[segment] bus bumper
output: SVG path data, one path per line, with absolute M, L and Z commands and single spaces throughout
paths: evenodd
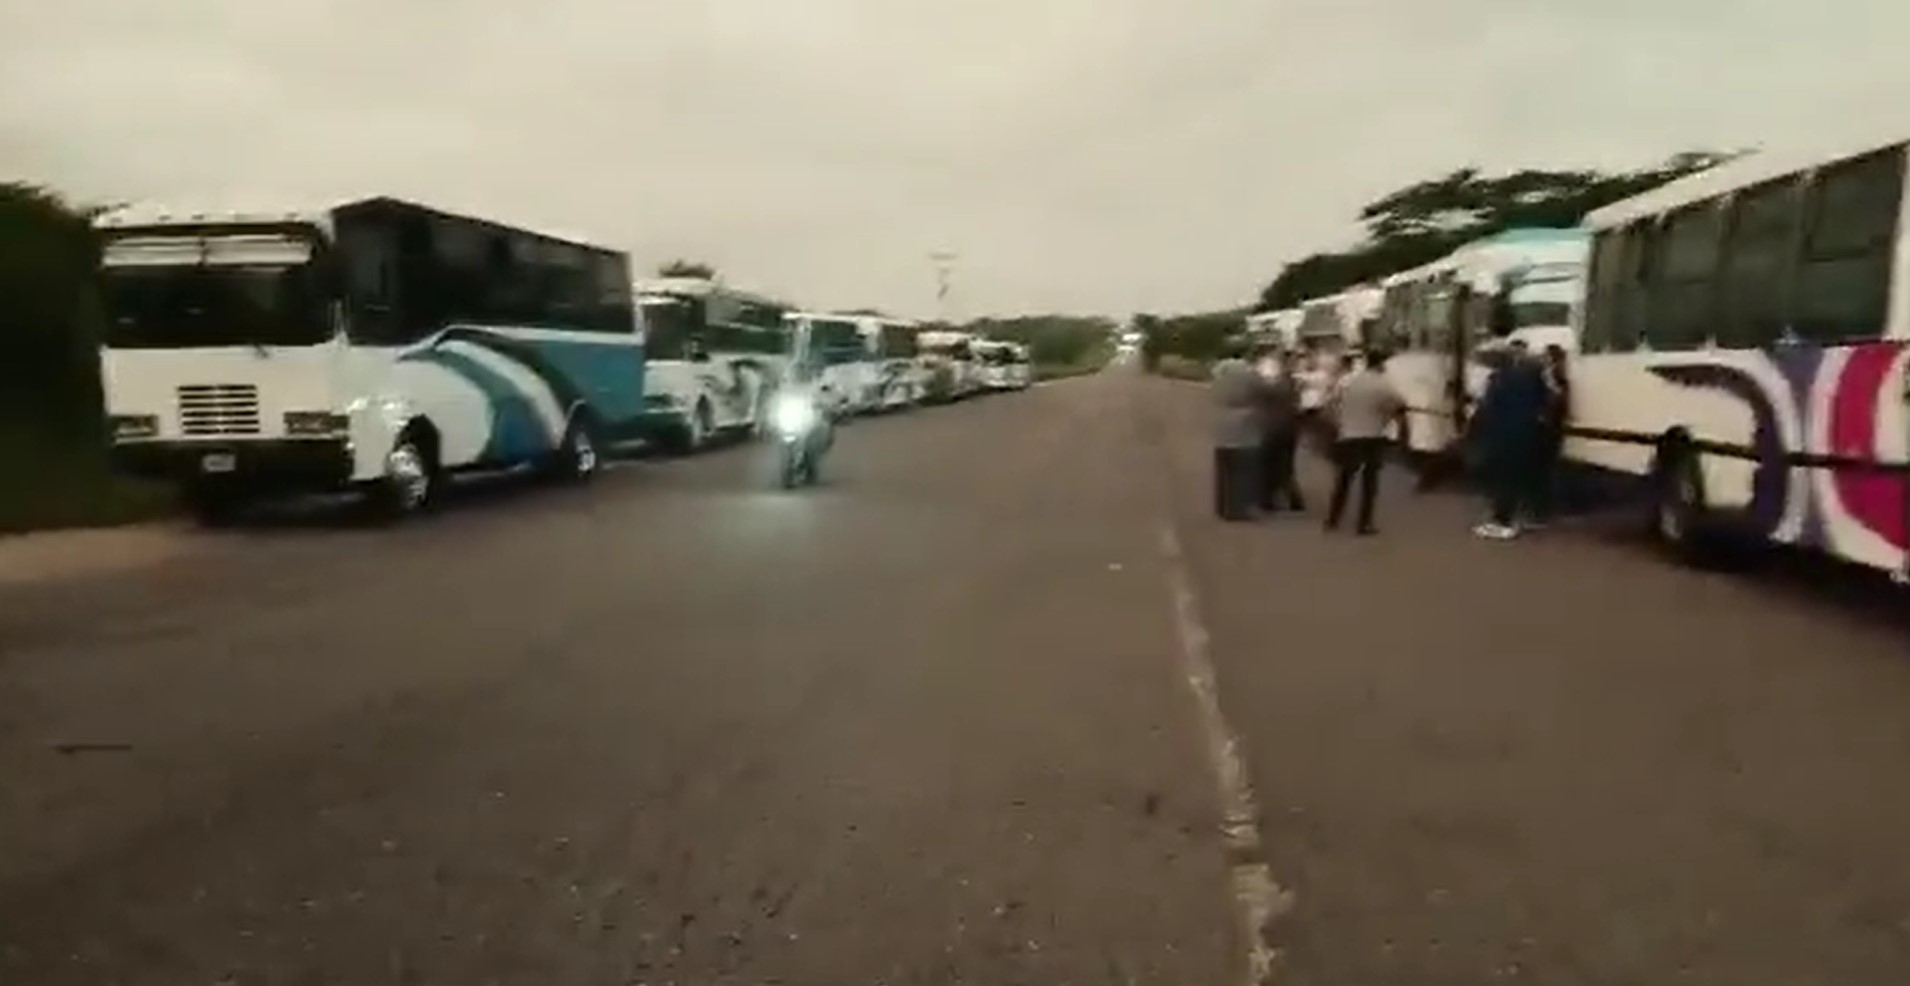
M 320 491 L 344 488 L 349 484 L 354 468 L 351 446 L 343 440 L 268 440 L 231 442 L 127 442 L 114 445 L 110 453 L 114 470 L 123 474 L 184 484 L 213 484 L 263 492 L 278 491 Z

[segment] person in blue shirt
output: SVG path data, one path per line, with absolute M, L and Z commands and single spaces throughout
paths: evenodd
M 1509 540 L 1518 536 L 1521 511 L 1529 511 L 1536 486 L 1535 475 L 1543 463 L 1551 395 L 1543 368 L 1522 341 L 1511 342 L 1508 361 L 1491 375 L 1472 422 L 1472 438 L 1479 454 L 1479 463 L 1491 502 L 1490 518 L 1473 529 L 1477 536 L 1496 540 Z

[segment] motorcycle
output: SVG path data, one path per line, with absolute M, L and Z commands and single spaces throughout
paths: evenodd
M 772 409 L 772 424 L 778 440 L 781 482 L 784 488 L 792 489 L 802 485 L 814 485 L 819 479 L 819 460 L 828 443 L 828 423 L 825 412 L 813 394 L 795 392 L 779 395 Z

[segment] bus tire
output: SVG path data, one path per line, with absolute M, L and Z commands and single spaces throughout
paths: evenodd
M 557 481 L 580 484 L 588 482 L 596 476 L 601 467 L 601 452 L 597 429 L 587 411 L 580 410 L 574 414 L 562 440 L 550 463 L 550 476 Z
M 374 482 L 371 499 L 379 516 L 388 521 L 403 520 L 428 510 L 435 502 L 440 474 L 435 433 L 428 424 L 413 423 L 401 433 L 386 454 L 384 475 Z

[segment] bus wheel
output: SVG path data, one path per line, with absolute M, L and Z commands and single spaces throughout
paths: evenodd
M 583 415 L 577 415 L 567 430 L 552 463 L 552 475 L 559 480 L 580 483 L 588 481 L 596 475 L 601 466 L 601 457 L 592 425 Z
M 385 474 L 377 483 L 374 496 L 379 512 L 390 519 L 400 519 L 423 511 L 429 506 L 436 491 L 436 465 L 426 444 L 414 430 L 402 434 L 385 458 Z

